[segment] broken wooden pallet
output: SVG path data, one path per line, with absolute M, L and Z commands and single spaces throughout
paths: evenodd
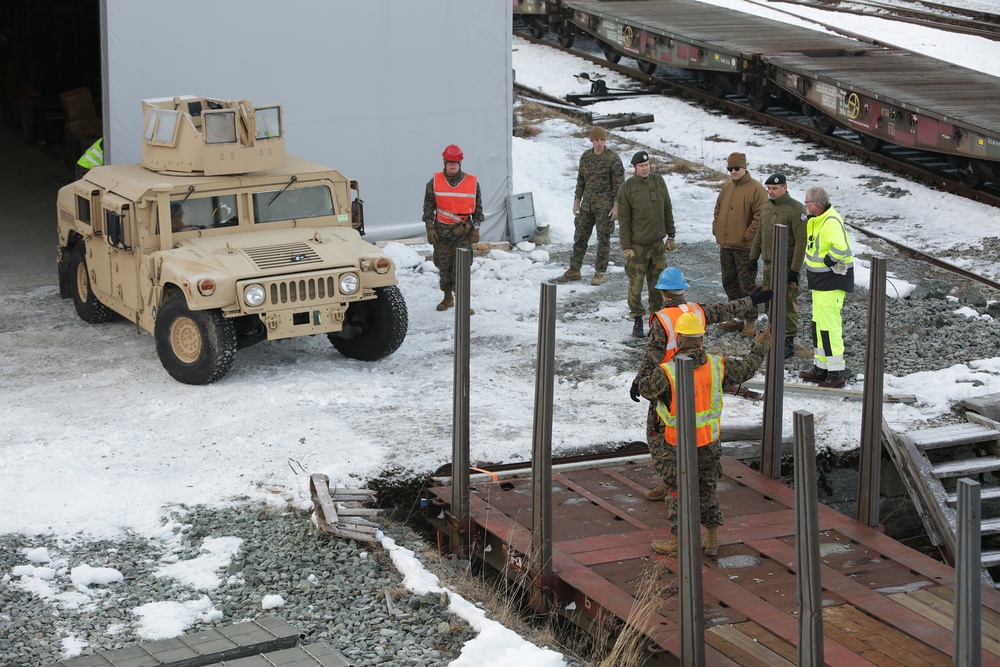
M 331 490 L 328 476 L 319 473 L 310 475 L 310 488 L 318 526 L 323 532 L 340 537 L 374 543 L 378 543 L 376 532 L 380 525 L 363 517 L 375 517 L 380 510 L 354 506 L 353 504 L 374 501 L 375 492 L 367 489 L 356 489 L 340 488 Z

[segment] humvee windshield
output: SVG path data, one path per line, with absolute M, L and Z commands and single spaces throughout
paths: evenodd
M 192 197 L 182 202 L 178 201 L 170 203 L 172 231 L 177 232 L 234 226 L 238 225 L 237 197 L 233 194 L 198 198 Z
M 333 215 L 333 204 L 329 188 L 325 186 L 311 186 L 259 192 L 253 194 L 254 223 L 259 223 L 308 218 Z

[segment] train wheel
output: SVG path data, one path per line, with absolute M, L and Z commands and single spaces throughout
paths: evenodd
M 867 150 L 871 152 L 880 152 L 885 145 L 884 140 L 868 135 L 859 133 L 858 135 L 859 143 Z
M 748 105 L 754 110 L 760 112 L 767 110 L 770 106 L 771 98 L 769 91 L 754 90 L 747 94 Z
M 949 160 L 955 169 L 960 181 L 964 186 L 972 188 L 978 187 L 981 183 L 981 179 L 973 170 L 973 162 L 970 158 L 958 157 L 954 157 Z
M 614 51 L 609 47 L 607 47 L 602 50 L 606 59 L 606 60 L 614 64 L 616 64 L 620 62 L 622 55 Z
M 540 39 L 546 34 L 545 25 L 542 19 L 535 17 L 528 20 L 530 34 L 534 37 Z
M 816 130 L 825 135 L 832 135 L 836 127 L 835 123 L 827 117 L 821 113 L 818 113 L 810 117 L 811 123 Z
M 643 73 L 647 75 L 651 75 L 655 72 L 657 68 L 657 64 L 655 63 L 641 60 L 637 60 L 638 69 Z
M 575 31 L 571 24 L 564 24 L 559 31 L 558 36 L 559 44 L 563 47 L 568 49 L 572 47 L 575 37 Z

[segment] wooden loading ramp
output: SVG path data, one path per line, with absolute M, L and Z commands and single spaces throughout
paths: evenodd
M 676 558 L 653 554 L 651 540 L 668 537 L 664 503 L 646 501 L 641 494 L 659 479 L 649 460 L 640 458 L 602 467 L 580 467 L 552 473 L 553 576 L 544 583 L 547 609 L 612 640 L 630 622 L 640 627 L 649 655 L 648 664 L 677 665 L 680 640 Z M 824 654 L 827 665 L 952 665 L 955 570 L 827 507 L 820 505 L 824 638 Z M 726 523 L 720 529 L 720 549 L 717 557 L 702 560 L 707 665 L 795 665 L 798 628 L 795 565 L 795 519 L 793 490 L 725 456 L 719 488 Z M 468 531 L 471 555 L 529 589 L 533 583 L 520 573 L 531 545 L 532 481 L 528 474 L 517 478 L 476 477 L 471 485 Z M 991 588 L 982 588 L 982 665 L 1000 665 L 1000 593 Z M 452 534 L 447 521 L 451 488 L 437 485 L 428 489 L 427 518 L 445 534 Z M 650 585 L 661 588 L 646 619 L 636 621 L 634 610 Z

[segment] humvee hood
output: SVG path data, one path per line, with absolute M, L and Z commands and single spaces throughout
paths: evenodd
M 187 260 L 203 264 L 214 265 L 235 276 L 286 273 L 358 266 L 358 256 L 383 254 L 378 248 L 364 241 L 354 229 L 346 227 L 308 228 L 293 230 L 286 229 L 219 236 L 210 236 L 181 240 L 173 250 L 164 252 L 181 261 Z

